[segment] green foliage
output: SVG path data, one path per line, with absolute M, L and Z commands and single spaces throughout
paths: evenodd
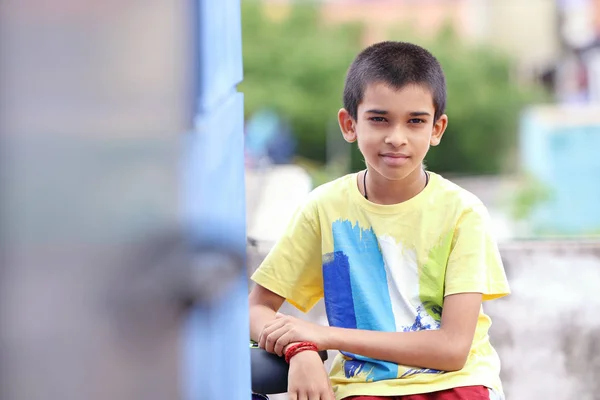
M 516 220 L 527 220 L 538 206 L 551 200 L 553 197 L 552 191 L 543 183 L 531 175 L 526 175 L 520 183 L 519 187 L 513 195 L 512 198 L 512 202 L 510 210 L 513 218 Z
M 239 88 L 245 94 L 245 109 L 247 117 L 263 107 L 269 107 L 280 113 L 289 120 L 298 139 L 298 154 L 320 162 L 325 162 L 326 150 L 326 130 L 336 118 L 337 112 L 341 106 L 345 72 L 358 50 L 360 30 L 357 26 L 333 26 L 320 23 L 315 6 L 293 5 L 288 18 L 281 22 L 271 21 L 263 15 L 259 2 L 243 1 L 242 6 L 243 51 L 244 63 L 244 80 Z
M 469 46 L 460 42 L 451 29 L 445 29 L 436 37 L 431 40 L 421 40 L 405 35 L 399 35 L 394 39 L 410 41 L 423 46 L 432 52 L 440 62 L 446 75 L 448 96 L 446 111 L 449 118 L 448 127 L 440 145 L 430 150 L 426 159 L 427 166 L 430 170 L 463 174 L 490 174 L 508 170 L 514 171 L 514 166 L 509 165 L 511 150 L 516 147 L 516 143 L 520 113 L 525 105 L 545 99 L 540 89 L 533 87 L 521 87 L 511 78 L 513 66 L 510 58 L 488 46 Z
M 361 48 L 360 41 L 362 31 L 360 25 L 335 25 L 323 23 L 320 19 L 316 5 L 293 5 L 288 18 L 280 22 L 270 20 L 263 15 L 261 2 L 242 1 L 244 80 L 239 89 L 245 94 L 246 117 L 264 107 L 272 108 L 291 122 L 294 133 L 298 140 L 298 156 L 322 163 L 326 161 L 326 134 L 342 104 L 343 83 L 348 66 Z M 431 150 L 426 159 L 427 166 L 435 171 L 474 174 L 495 173 L 505 169 L 508 155 L 515 145 L 520 110 L 527 103 L 541 98 L 537 92 L 517 86 L 511 78 L 511 59 L 485 46 L 471 47 L 465 45 L 448 29 L 432 40 L 424 40 L 404 34 L 391 34 L 390 39 L 410 41 L 425 46 L 440 60 L 447 76 L 449 126 L 440 146 Z M 365 166 L 362 157 L 354 145 L 351 169 L 357 170 Z

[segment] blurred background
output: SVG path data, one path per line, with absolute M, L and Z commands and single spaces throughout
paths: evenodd
M 600 143 L 600 0 L 338 0 L 322 1 L 242 0 L 244 79 L 240 87 L 245 96 L 247 213 L 250 273 L 267 253 L 308 191 L 325 182 L 365 167 L 357 147 L 343 141 L 336 121 L 347 67 L 362 48 L 380 40 L 412 41 L 429 49 L 441 63 L 447 77 L 449 125 L 441 145 L 431 150 L 426 159 L 426 166 L 478 195 L 489 208 L 514 295 L 485 305 L 494 322 L 491 337 L 503 361 L 503 378 L 508 399 L 600 399 L 600 386 L 594 377 L 600 376 L 600 324 L 592 314 L 600 305 L 600 157 L 596 156 Z M 308 314 L 313 321 L 327 324 L 322 303 Z M 297 311 L 286 305 L 286 312 L 298 315 Z
M 508 399 L 600 399 L 600 324 L 596 314 L 600 307 L 600 125 L 600 0 L 345 0 L 319 1 L 249 0 L 88 0 L 0 0 L 0 400 L 91 399 L 247 399 L 250 387 L 247 302 L 248 276 L 265 256 L 306 194 L 317 185 L 365 167 L 357 149 L 343 141 L 336 122 L 346 69 L 359 50 L 384 39 L 411 41 L 427 47 L 440 61 L 447 75 L 449 128 L 441 145 L 429 152 L 427 166 L 478 195 L 488 207 L 514 294 L 485 306 L 494 321 L 491 337 L 503 361 L 503 379 Z M 322 302 L 306 317 L 326 324 Z M 286 303 L 284 311 L 298 314 Z
M 599 170 L 591 150 L 599 140 L 593 129 L 598 126 L 600 95 L 600 3 L 596 1 L 562 1 L 532 0 L 527 2 L 483 0 L 423 1 L 259 1 L 242 1 L 243 21 L 244 80 L 239 89 L 245 93 L 247 167 L 252 171 L 267 163 L 274 165 L 292 164 L 303 168 L 315 186 L 345 173 L 363 169 L 364 163 L 355 146 L 346 145 L 340 135 L 335 115 L 340 106 L 345 71 L 354 57 L 364 47 L 379 40 L 405 40 L 425 46 L 439 59 L 447 75 L 449 126 L 442 145 L 431 150 L 425 162 L 430 169 L 456 179 L 491 202 L 504 227 L 501 233 L 506 237 L 569 236 L 600 234 L 600 213 L 595 212 L 600 194 L 593 183 Z

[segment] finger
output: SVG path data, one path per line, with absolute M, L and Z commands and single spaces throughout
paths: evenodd
M 298 394 L 296 392 L 290 391 L 288 393 L 288 400 L 298 400 Z
M 265 343 L 265 347 L 264 347 L 268 352 L 275 353 L 274 348 L 277 342 L 286 332 L 287 334 L 288 328 L 284 326 L 275 331 L 270 333 L 266 338 Z
M 328 390 L 327 395 L 323 398 L 326 400 L 336 400 L 335 395 L 333 391 L 330 386 L 330 388 Z
M 279 337 L 274 346 L 274 353 L 280 356 L 283 356 L 285 347 L 293 341 L 293 336 L 291 332 L 292 331 L 288 331 L 280 337 Z
M 273 332 L 278 329 L 283 325 L 285 324 L 285 321 L 279 321 L 281 320 L 275 321 L 275 320 L 265 325 L 259 337 L 259 347 L 264 348 L 265 348 L 265 342 L 267 337 Z
M 269 335 L 272 333 L 273 329 L 269 327 L 270 328 L 264 328 L 259 337 L 259 341 L 258 343 L 260 348 L 261 348 L 265 349 L 266 345 L 266 341 Z
M 276 327 L 273 326 L 273 322 L 275 322 L 275 320 L 272 321 L 264 325 L 263 329 L 261 331 L 259 337 L 259 347 L 264 347 L 260 345 L 264 342 L 264 340 Z
M 265 348 L 265 342 L 268 335 L 269 334 L 264 331 L 266 330 L 263 330 L 260 334 L 258 341 L 258 346 L 263 349 Z
M 300 400 L 309 400 L 309 398 L 306 392 L 299 392 L 298 395 L 297 399 Z
M 286 324 L 287 322 L 286 320 L 280 319 L 274 319 L 268 323 L 263 327 L 263 331 L 271 332 Z
M 315 398 L 318 400 L 332 400 L 331 395 L 331 388 L 328 386 L 330 385 L 327 385 L 321 389 L 318 393 L 318 396 Z M 335 400 L 335 398 L 332 399 Z
M 318 390 L 314 390 L 314 391 L 309 392 L 307 397 L 308 399 L 309 400 L 322 400 L 320 392 Z
M 330 399 L 335 400 L 335 393 L 334 393 L 331 381 L 328 375 L 327 379 L 327 383 L 328 383 L 327 387 L 327 391 L 329 396 L 327 399 Z

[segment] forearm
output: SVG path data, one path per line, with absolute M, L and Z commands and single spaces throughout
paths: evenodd
M 404 365 L 448 371 L 459 370 L 464 366 L 470 346 L 466 346 L 442 330 L 436 330 L 413 332 L 384 332 L 352 329 L 330 328 L 328 348 L 358 354 L 363 356 Z
M 258 342 L 260 335 L 264 328 L 266 324 L 274 320 L 277 312 L 268 307 L 263 305 L 252 305 L 249 310 L 250 318 L 250 336 L 252 340 Z

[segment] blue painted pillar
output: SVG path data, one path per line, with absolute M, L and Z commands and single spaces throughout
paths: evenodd
M 522 116 L 520 135 L 520 158 L 523 169 L 537 179 L 549 193 L 550 197 L 536 207 L 529 219 L 536 235 L 597 235 L 600 231 L 600 213 L 597 208 L 600 203 L 600 185 L 598 184 L 600 172 L 600 158 L 597 151 L 600 146 L 600 119 L 596 108 L 582 106 L 564 107 L 552 110 L 547 107 L 531 108 Z
M 198 108 L 194 131 L 189 134 L 185 142 L 183 199 L 186 219 L 196 239 L 225 248 L 239 254 L 245 254 L 246 239 L 243 128 L 243 95 L 236 90 L 236 86 L 242 79 L 241 29 L 240 0 L 200 0 L 197 4 L 199 36 L 198 47 Z M 250 398 L 250 371 L 247 290 L 248 286 L 245 269 L 210 303 L 200 306 L 193 310 L 186 325 L 184 351 L 184 399 L 189 400 L 215 400 L 219 399 L 238 400 Z

